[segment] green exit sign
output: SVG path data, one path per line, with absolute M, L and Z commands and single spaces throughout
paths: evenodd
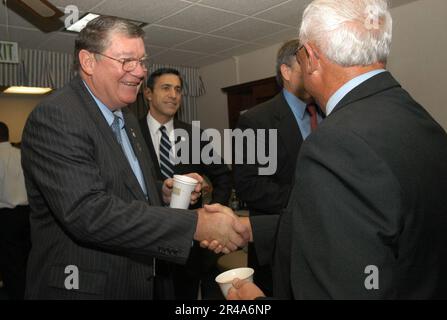
M 18 43 L 14 42 L 2 41 L 0 41 L 0 63 L 19 63 L 18 50 Z

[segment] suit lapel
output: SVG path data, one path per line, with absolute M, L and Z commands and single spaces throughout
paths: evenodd
M 122 148 L 117 141 L 112 131 L 107 122 L 93 98 L 79 77 L 71 83 L 71 85 L 76 93 L 77 91 L 84 102 L 82 105 L 90 116 L 103 136 L 105 141 L 108 145 L 108 149 L 113 156 L 111 157 L 111 161 L 115 161 L 119 162 L 119 167 L 123 168 L 125 172 L 125 183 L 136 199 L 145 199 L 144 194 L 139 184 L 124 152 Z
M 298 151 L 303 139 L 296 120 L 287 102 L 284 97 L 283 93 L 281 92 L 274 98 L 276 99 L 275 103 L 277 106 L 275 117 L 276 122 L 275 127 L 279 129 L 279 136 L 282 141 L 289 155 L 296 155 Z M 291 138 L 296 137 L 296 140 Z
M 359 100 L 361 100 L 376 94 L 382 91 L 388 90 L 395 87 L 400 87 L 400 85 L 389 72 L 383 72 L 376 75 L 362 83 L 347 94 L 335 107 L 333 111 L 334 112 L 338 111 L 350 104 Z
M 159 164 L 158 159 L 152 139 L 152 138 L 148 125 L 147 119 L 148 118 L 144 117 L 139 122 L 142 135 L 146 143 L 148 155 L 149 155 L 153 166 L 154 171 L 158 180 L 162 180 L 162 178 Z

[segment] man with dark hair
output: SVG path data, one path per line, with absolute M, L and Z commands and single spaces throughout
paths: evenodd
M 157 260 L 164 260 L 175 263 L 185 263 L 191 250 L 192 240 L 222 239 L 224 253 L 246 243 L 246 231 L 226 207 L 214 205 L 221 213 L 208 213 L 206 208 L 193 211 L 167 208 L 172 191 L 169 187 L 170 179 L 161 186 L 154 175 L 153 165 L 141 135 L 138 123 L 126 106 L 134 101 L 147 72 L 147 60 L 142 30 L 130 22 L 114 17 L 101 16 L 89 22 L 79 35 L 75 45 L 79 76 L 62 89 L 43 100 L 33 111 L 28 119 L 23 136 L 23 165 L 31 209 L 32 248 L 29 259 L 27 278 L 27 297 L 34 299 L 158 299 L 173 298 L 172 293 L 165 291 L 171 279 L 162 277 L 162 282 L 158 282 Z M 190 197 L 192 202 L 197 201 L 200 183 Z M 195 172 L 192 176 L 201 182 L 202 178 Z
M 259 165 L 235 165 L 233 170 L 236 190 L 239 198 L 247 203 L 250 214 L 250 221 L 253 231 L 254 242 L 249 242 L 248 253 L 248 266 L 255 268 L 254 281 L 266 292 L 272 294 L 272 276 L 271 265 L 273 250 L 273 242 L 277 216 L 287 204 L 293 184 L 293 179 L 298 152 L 303 141 L 315 128 L 322 118 L 314 104 L 312 98 L 304 88 L 300 67 L 295 58 L 295 53 L 298 48 L 298 40 L 294 39 L 284 43 L 278 51 L 276 65 L 276 76 L 278 84 L 284 89 L 272 99 L 253 108 L 241 115 L 238 125 L 242 130 L 271 129 L 277 129 L 278 140 L 277 145 L 277 171 L 271 176 L 262 176 L 258 174 Z M 265 229 L 257 224 L 257 219 L 252 218 L 258 215 L 260 220 L 271 220 Z
M 147 88 L 145 92 L 145 96 L 149 104 L 149 110 L 147 116 L 140 120 L 140 125 L 152 159 L 155 164 L 158 179 L 163 180 L 170 178 L 175 174 L 182 174 L 190 172 L 195 172 L 207 177 L 212 185 L 212 196 L 211 203 L 218 203 L 226 205 L 228 203 L 231 190 L 231 174 L 229 169 L 222 160 L 221 164 L 206 164 L 201 161 L 197 164 L 192 162 L 192 143 L 201 143 L 201 151 L 207 144 L 201 141 L 192 141 L 192 125 L 174 118 L 181 104 L 183 80 L 178 70 L 171 68 L 161 68 L 152 72 L 147 81 Z M 173 269 L 175 294 L 177 299 L 196 299 L 198 291 L 200 279 L 206 280 L 206 276 L 213 271 L 218 256 L 211 252 L 202 248 L 196 242 L 186 266 L 174 265 Z M 166 149 L 171 149 L 172 154 L 176 153 L 175 146 L 176 142 L 174 133 L 175 129 L 181 129 L 188 133 L 189 143 L 189 158 L 186 163 L 172 164 L 165 156 Z M 200 198 L 196 205 L 191 205 L 190 209 L 201 208 L 202 202 Z M 202 285 L 202 296 L 207 299 L 207 289 Z M 168 140 L 163 140 L 164 136 Z
M 16 300 L 21 300 L 24 298 L 26 271 L 26 264 L 30 246 L 29 209 L 21 163 L 21 155 L 20 150 L 12 146 L 9 140 L 9 131 L 6 123 L 0 122 L 0 274 L 2 275 L 5 288 L 9 298 Z

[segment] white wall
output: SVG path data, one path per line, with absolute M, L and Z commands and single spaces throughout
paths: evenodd
M 215 128 L 221 131 L 228 127 L 227 96 L 221 90 L 221 88 L 247 82 L 265 78 L 275 75 L 275 64 L 277 52 L 282 43 L 248 53 L 243 55 L 201 68 L 200 71 L 206 90 L 206 94 L 198 99 L 198 117 L 203 127 L 210 128 Z
M 444 33 L 447 28 L 447 0 L 418 0 L 391 10 L 394 21 L 393 46 L 389 61 L 388 68 L 417 101 L 423 105 L 447 131 L 447 109 L 445 105 L 446 96 L 443 91 L 447 89 L 447 65 L 445 59 L 447 55 L 447 37 Z M 207 90 L 206 95 L 198 99 L 198 116 L 203 126 L 216 128 L 220 130 L 228 127 L 228 122 L 226 96 L 220 91 L 223 87 L 265 78 L 275 75 L 275 67 L 276 53 L 282 43 L 275 45 L 240 56 L 236 58 L 237 63 L 233 60 L 229 60 L 201 68 L 200 72 Z
M 6 123 L 9 129 L 10 137 L 10 141 L 15 142 L 21 141 L 22 136 L 22 132 L 26 121 L 29 115 L 34 108 L 40 101 L 43 97 L 39 96 L 13 95 L 4 94 L 0 94 L 0 121 Z
M 198 99 L 198 118 L 201 122 L 201 128 L 214 128 L 222 131 L 229 126 L 228 125 L 227 96 L 220 90 L 222 88 L 233 85 L 237 82 L 235 64 L 235 62 L 232 58 L 221 62 L 204 67 L 200 71 L 203 82 L 206 88 L 206 94 Z
M 447 90 L 447 66 L 446 62 L 447 52 L 447 37 L 445 33 L 447 29 L 447 0 L 420 0 L 391 10 L 394 20 L 393 43 L 388 68 L 407 91 L 432 114 L 435 119 L 447 130 L 447 107 L 445 90 Z

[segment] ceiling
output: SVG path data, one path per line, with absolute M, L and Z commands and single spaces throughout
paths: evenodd
M 62 10 L 69 5 L 78 6 L 81 16 L 87 11 L 101 14 L 112 15 L 145 22 L 146 46 L 153 63 L 193 66 L 203 66 L 272 45 L 297 36 L 297 30 L 303 9 L 312 0 L 127 0 L 48 0 Z M 7 9 L 2 0 L 0 7 L 0 40 L 19 42 L 19 47 L 73 53 L 75 34 L 59 31 L 44 34 L 16 13 Z M 392 8 L 417 0 L 391 0 Z

